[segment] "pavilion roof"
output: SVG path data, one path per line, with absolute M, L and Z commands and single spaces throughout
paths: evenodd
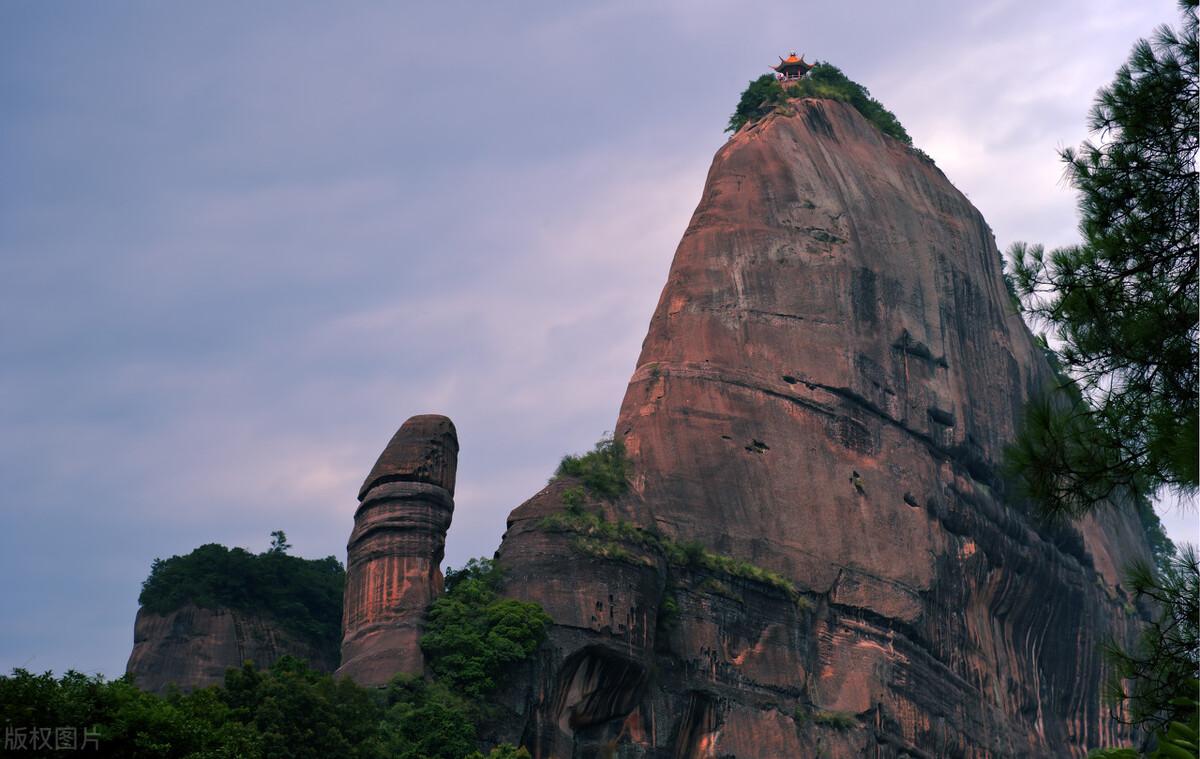
M 789 69 L 800 68 L 806 70 L 812 68 L 812 65 L 805 62 L 802 55 L 798 57 L 793 51 L 786 59 L 780 56 L 780 63 L 777 65 L 772 65 L 771 68 L 776 71 L 781 71 L 785 69 Z

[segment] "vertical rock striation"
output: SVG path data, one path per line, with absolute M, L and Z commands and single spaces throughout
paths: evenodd
M 331 652 L 290 632 L 277 620 L 268 615 L 226 608 L 205 608 L 189 603 L 165 614 L 139 609 L 135 622 L 134 645 L 126 670 L 141 689 L 162 694 L 172 685 L 186 691 L 223 683 L 226 669 L 241 667 L 247 660 L 259 668 L 267 668 L 285 654 L 306 660 L 314 670 L 332 673 L 337 665 L 336 650 Z
M 1133 631 L 1118 573 L 1124 562 L 1147 554 L 1137 519 L 1113 511 L 1075 527 L 1041 528 L 1007 492 L 998 468 L 1005 442 L 1013 438 L 1025 400 L 1051 380 L 1051 372 L 1004 290 L 998 250 L 983 217 L 932 163 L 877 130 L 846 103 L 803 99 L 737 133 L 716 155 L 699 205 L 681 241 L 615 426 L 634 460 L 633 492 L 623 499 L 588 506 L 664 537 L 606 547 L 553 527 L 563 485 L 553 484 L 513 512 L 498 556 L 512 595 L 540 602 L 556 622 L 544 655 L 499 695 L 515 716 L 510 731 L 541 757 L 610 755 L 654 757 L 1075 756 L 1120 735 L 1100 701 L 1103 641 Z M 798 586 L 801 602 L 750 574 L 674 562 L 662 541 L 697 542 L 711 553 L 780 574 Z
M 442 590 L 441 564 L 446 533 L 451 521 L 458 447 L 455 428 L 448 418 L 434 414 L 411 417 L 394 435 L 360 489 L 354 527 L 348 543 L 347 576 L 344 609 L 342 663 L 336 674 L 347 676 L 361 685 L 384 685 L 397 673 L 420 674 L 425 668 L 419 642 L 426 607 Z

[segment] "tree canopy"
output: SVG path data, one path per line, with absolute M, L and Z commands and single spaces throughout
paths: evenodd
M 1150 602 L 1154 611 L 1154 619 L 1142 632 L 1136 644 L 1129 651 L 1111 645 L 1108 658 L 1113 665 L 1107 685 L 1110 701 L 1128 703 L 1129 721 L 1150 731 L 1167 732 L 1172 721 L 1185 721 L 1196 706 L 1190 703 L 1176 703 L 1197 695 L 1197 669 L 1200 662 L 1200 636 L 1196 621 L 1200 616 L 1200 569 L 1194 547 L 1186 546 L 1156 569 L 1147 563 L 1137 562 L 1128 570 L 1130 586 L 1137 598 Z
M 364 688 L 313 670 L 296 658 L 283 657 L 266 671 L 247 666 L 227 671 L 225 683 L 186 694 L 175 692 L 162 697 L 139 690 L 128 677 L 111 681 L 70 671 L 57 680 L 49 673 L 37 675 L 18 668 L 9 676 L 0 676 L 0 713 L 5 714 L 8 746 L 15 754 L 44 757 L 75 757 L 82 752 L 136 759 L 191 759 L 288 757 L 292 759 L 385 759 L 529 759 L 529 752 L 504 743 L 484 755 L 478 750 L 476 724 L 479 708 L 443 684 L 399 676 L 385 689 Z
M 228 548 L 219 544 L 202 545 L 186 555 L 155 560 L 139 596 L 139 602 L 147 611 L 166 614 L 190 603 L 207 608 L 228 608 L 269 615 L 285 629 L 310 642 L 336 662 L 340 651 L 342 611 L 345 576 L 344 568 L 334 556 L 310 560 L 285 554 L 288 546 L 284 532 L 275 531 L 271 549 L 257 555 L 241 548 Z
M 446 592 L 430 605 L 425 631 L 421 639 L 421 647 L 428 657 L 430 668 L 438 679 L 469 698 L 481 698 L 494 688 L 501 672 L 509 665 L 531 656 L 544 639 L 551 620 L 538 604 L 499 597 L 501 573 L 491 560 L 474 558 L 461 570 L 448 569 L 446 576 Z
M 299 659 L 286 655 L 264 671 L 247 664 L 227 671 L 223 684 L 185 694 L 175 691 L 161 697 L 138 689 L 130 676 L 111 681 L 70 671 L 57 680 L 51 673 L 36 675 L 20 668 L 0 680 L 0 707 L 13 741 L 42 751 L 37 756 L 74 756 L 86 739 L 88 748 L 109 756 L 214 758 L 321 757 L 424 759 L 529 759 L 529 751 L 507 744 L 491 747 L 486 755 L 479 750 L 481 729 L 504 716 L 485 700 L 507 668 L 531 656 L 544 639 L 550 620 L 538 604 L 499 597 L 503 574 L 489 559 L 473 559 L 460 570 L 447 569 L 446 592 L 431 605 L 422 645 L 434 677 L 396 676 L 385 689 L 367 688 L 315 671 Z M 287 583 L 323 582 L 327 575 L 343 575 L 340 564 L 331 559 L 310 562 L 286 555 L 286 536 L 276 531 L 271 550 L 258 555 L 213 544 L 202 546 L 186 556 L 158 562 L 143 590 L 142 603 L 160 611 L 189 601 L 241 608 L 243 604 L 268 603 L 287 611 L 262 585 L 280 579 L 288 595 Z M 41 740 L 49 728 L 52 743 Z

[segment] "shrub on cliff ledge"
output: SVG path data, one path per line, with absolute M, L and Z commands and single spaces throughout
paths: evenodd
M 782 83 L 769 73 L 752 81 L 743 93 L 726 129 L 734 133 L 745 124 L 763 117 L 790 98 L 802 97 L 831 99 L 849 103 L 882 132 L 911 146 L 912 140 L 893 113 L 871 96 L 867 88 L 850 79 L 837 67 L 827 63 L 817 62 L 807 76 L 795 82 Z
M 854 713 L 841 711 L 825 711 L 823 710 L 814 712 L 811 717 L 812 721 L 816 724 L 834 728 L 834 729 L 843 731 L 852 729 L 858 726 L 858 722 Z
M 755 121 L 770 113 L 778 105 L 787 100 L 781 83 L 772 74 L 765 74 L 751 81 L 741 95 L 738 103 L 725 131 L 736 132 L 747 123 Z
M 586 511 L 568 504 L 564 511 L 546 516 L 539 523 L 540 528 L 549 531 L 577 533 L 572 545 L 577 552 L 594 557 L 650 567 L 656 566 L 652 554 L 661 554 L 671 566 L 716 573 L 773 587 L 786 593 L 802 611 L 810 609 L 812 604 L 801 595 L 793 583 L 779 574 L 742 560 L 712 552 L 696 541 L 679 542 L 621 519 L 611 521 L 602 513 Z
M 565 455 L 561 461 L 555 476 L 570 476 L 579 478 L 586 489 L 596 496 L 611 499 L 617 497 L 627 491 L 630 465 L 623 442 L 607 435 L 599 440 L 592 451 L 581 455 Z

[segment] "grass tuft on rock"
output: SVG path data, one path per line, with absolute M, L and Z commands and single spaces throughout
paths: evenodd
M 572 547 L 581 554 L 643 566 L 655 566 L 654 554 L 659 554 L 672 566 L 704 571 L 769 586 L 786 593 L 801 610 L 811 609 L 811 603 L 797 589 L 794 584 L 782 575 L 749 562 L 713 552 L 696 541 L 679 542 L 621 519 L 609 520 L 599 513 L 585 510 L 573 498 L 564 511 L 544 517 L 538 524 L 542 530 L 574 533 L 578 536 L 572 543 Z M 721 582 L 721 595 L 736 599 L 741 597 Z
M 849 730 L 858 726 L 858 721 L 855 715 L 850 712 L 838 711 L 817 711 L 812 714 L 812 722 L 816 724 L 833 728 L 837 730 Z

